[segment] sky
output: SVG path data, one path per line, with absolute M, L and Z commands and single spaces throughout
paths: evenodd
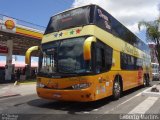
M 48 23 L 50 17 L 55 14 L 59 12 L 61 12 L 67 9 L 71 8 L 73 1 L 74 0 L 15 0 L 11 2 L 11 0 L 0 0 L 0 14 L 3 14 L 12 17 L 29 22 L 46 27 Z
M 138 26 L 138 22 L 143 20 L 146 21 L 151 21 L 157 18 L 159 14 L 158 9 L 158 5 L 160 2 L 160 0 L 75 0 L 72 6 L 75 7 L 82 5 L 88 4 L 92 3 L 100 5 L 102 7 L 112 15 L 124 25 L 139 37 L 143 40 L 145 41 L 145 29 L 143 28 L 141 29 L 143 30 L 139 31 Z
M 0 14 L 6 15 L 15 18 L 29 22 L 42 26 L 46 27 L 48 23 L 50 17 L 54 15 L 67 9 L 84 5 L 89 4 L 97 4 L 106 10 L 124 25 L 134 33 L 140 38 L 145 41 L 145 30 L 143 27 L 140 32 L 137 25 L 139 21 L 145 20 L 146 21 L 150 21 L 154 20 L 158 17 L 159 13 L 158 8 L 158 4 L 160 4 L 160 0 L 15 0 L 11 2 L 11 0 L 0 0 Z M 1 57 L 0 60 L 2 59 Z

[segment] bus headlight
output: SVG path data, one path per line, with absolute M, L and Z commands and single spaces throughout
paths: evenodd
M 38 88 L 44 88 L 45 86 L 45 85 L 41 83 L 37 83 L 36 86 Z
M 87 88 L 91 86 L 91 83 L 82 83 L 80 84 L 72 85 L 72 88 L 75 89 L 83 89 Z

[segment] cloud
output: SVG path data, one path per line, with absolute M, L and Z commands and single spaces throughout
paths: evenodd
M 143 20 L 147 21 L 151 21 L 157 18 L 158 16 L 158 5 L 160 2 L 159 0 L 75 0 L 73 4 L 72 3 L 72 7 L 76 7 L 88 4 L 96 4 L 100 6 L 110 13 L 111 14 L 124 25 L 133 32 L 136 33 L 138 33 L 139 32 L 138 27 L 138 22 Z

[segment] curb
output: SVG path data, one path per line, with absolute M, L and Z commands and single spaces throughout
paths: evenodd
M 27 82 L 25 83 L 19 83 L 19 85 L 23 85 L 32 84 L 36 84 L 36 82 Z
M 160 97 L 160 92 L 148 92 L 153 88 L 157 86 L 155 85 L 147 89 L 141 93 L 142 96 L 155 97 Z
M 25 83 L 21 82 L 23 83 L 16 81 L 15 80 L 14 86 L 21 85 L 26 85 L 30 84 L 28 85 L 32 84 L 36 84 L 36 82 L 23 82 Z
M 2 98 L 6 98 L 15 96 L 19 96 L 21 94 L 18 92 L 14 91 L 14 87 L 16 87 L 15 84 L 13 85 L 7 86 L 3 88 L 2 89 L 0 92 L 0 100 Z
M 8 95 L 0 96 L 0 99 L 11 97 L 18 96 L 22 96 L 19 94 L 10 94 L 12 95 Z

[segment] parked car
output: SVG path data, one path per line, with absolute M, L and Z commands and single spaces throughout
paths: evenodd
M 160 80 L 159 68 L 159 64 L 157 63 L 152 63 L 152 72 L 153 80 Z

